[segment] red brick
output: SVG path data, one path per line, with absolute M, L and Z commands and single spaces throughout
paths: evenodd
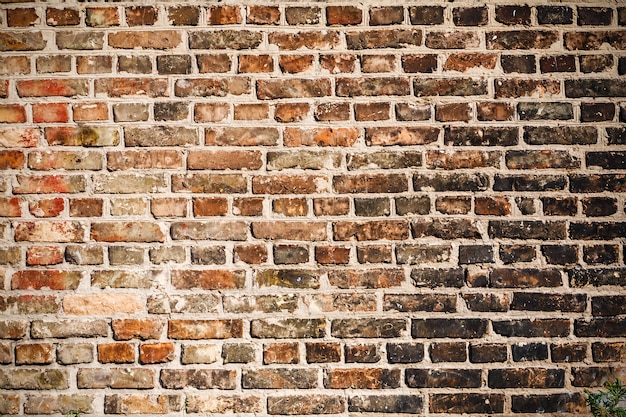
M 274 68 L 274 64 L 272 56 L 268 55 L 239 55 L 238 73 L 268 73 L 273 72 Z
M 272 364 L 295 364 L 299 363 L 299 357 L 300 353 L 299 348 L 299 344 L 294 342 L 288 342 L 284 343 L 274 343 L 264 346 L 263 355 L 263 363 L 267 365 Z
M 158 18 L 158 11 L 155 7 L 149 6 L 134 6 L 130 7 L 126 7 L 125 9 L 126 23 L 130 26 L 154 25 Z
M 15 361 L 17 365 L 31 365 L 35 364 L 39 365 L 50 364 L 54 361 L 54 356 L 55 349 L 53 344 L 41 343 L 32 343 L 30 344 L 24 344 L 16 346 L 15 351 Z
M 254 176 L 252 180 L 252 189 L 254 194 L 310 194 L 327 191 L 329 187 L 326 178 L 321 176 L 283 175 L 268 175 L 266 176 Z
M 73 121 L 96 121 L 107 120 L 109 117 L 108 106 L 103 102 L 97 102 L 95 103 L 84 103 L 76 104 L 72 106 L 73 116 Z
M 246 22 L 250 24 L 265 25 L 280 25 L 280 18 L 281 14 L 278 6 L 254 5 L 249 5 L 248 10 Z
M 33 122 L 39 123 L 69 122 L 69 114 L 68 105 L 65 103 L 36 103 L 32 105 L 33 117 Z
M 7 9 L 7 22 L 9 27 L 24 27 L 33 26 L 38 23 L 39 20 L 36 9 L 32 8 L 19 8 L 15 9 Z
M 139 349 L 139 360 L 141 364 L 146 364 L 165 363 L 173 361 L 175 357 L 175 351 L 174 344 L 170 343 L 156 343 L 152 344 L 142 344 Z
M 20 97 L 36 97 L 59 96 L 69 97 L 76 96 L 86 96 L 89 91 L 89 86 L 87 80 L 79 79 L 46 79 L 41 80 L 20 80 L 16 82 L 17 91 Z
M 198 24 L 200 13 L 200 8 L 196 6 L 187 6 L 182 5 L 178 6 L 168 7 L 167 10 L 168 19 L 172 25 L 177 26 L 195 26 Z
M 164 324 L 161 320 L 139 319 L 114 319 L 111 324 L 115 340 L 125 340 L 138 339 L 142 340 L 155 339 L 159 339 L 164 328 Z
M 207 9 L 208 13 L 208 24 L 213 25 L 221 25 L 240 24 L 242 21 L 242 14 L 241 10 L 239 6 L 228 6 L 224 5 L 222 6 L 212 6 Z
M 36 246 L 28 248 L 26 256 L 26 264 L 30 266 L 37 266 L 54 265 L 62 263 L 64 260 L 64 253 L 60 247 L 56 246 Z M 49 271 L 45 274 L 51 276 L 56 271 Z M 24 272 L 37 272 L 35 271 L 21 271 Z
M 305 129 L 287 128 L 284 132 L 284 142 L 285 146 L 337 146 L 346 147 L 353 146 L 360 135 L 360 131 L 355 128 L 325 128 Z
M 161 217 L 186 217 L 187 213 L 187 199 L 183 198 L 169 198 L 165 197 L 151 200 L 151 211 L 152 215 L 158 218 Z
M 61 221 L 37 221 L 35 222 L 21 222 L 16 224 L 15 229 L 15 241 L 52 242 L 58 243 L 71 242 L 84 242 L 84 228 L 79 222 Z
M 258 244 L 260 245 L 249 244 L 251 245 L 236 245 L 234 248 L 234 262 L 243 262 L 249 264 L 261 264 L 267 262 L 268 258 L 268 253 L 267 249 L 264 245 Z
M 80 24 L 80 10 L 68 8 L 60 9 L 49 7 L 46 10 L 46 21 L 47 25 L 52 26 L 74 26 Z
M 0 217 L 19 217 L 22 215 L 21 204 L 21 200 L 17 198 L 14 197 L 10 198 L 0 198 Z
M 298 73 L 310 71 L 313 69 L 314 61 L 315 56 L 311 55 L 281 55 L 279 58 L 279 67 L 283 73 Z
M 146 96 L 154 98 L 168 96 L 169 92 L 167 80 L 162 78 L 100 78 L 95 80 L 95 92 L 97 96 L 103 94 L 109 97 L 140 96 Z
M 357 25 L 362 23 L 362 10 L 356 7 L 352 6 L 328 6 L 326 9 L 326 20 L 329 25 Z
M 243 332 L 243 324 L 242 320 L 186 320 L 170 319 L 168 329 L 168 337 L 172 339 L 186 339 L 190 340 L 213 339 L 224 339 L 241 337 Z
M 343 246 L 316 246 L 315 249 L 315 259 L 318 263 L 323 264 L 348 264 L 350 260 L 350 248 Z
M 328 71 L 333 74 L 342 73 L 350 73 L 355 71 L 356 56 L 353 54 L 326 54 L 319 57 L 320 65 L 323 69 Z
M 32 176 L 17 175 L 17 181 L 18 185 L 13 190 L 15 194 L 40 194 L 63 193 L 76 193 L 85 191 L 85 177 L 81 175 L 66 176 L 58 175 Z
M 126 343 L 112 343 L 108 344 L 101 344 L 97 346 L 98 360 L 101 363 L 134 363 L 135 359 L 135 349 L 133 345 Z
M 326 31 L 322 32 L 318 31 L 302 31 L 298 32 L 270 32 L 268 37 L 270 45 L 271 44 L 277 45 L 280 50 L 299 50 L 303 48 L 308 49 L 330 49 L 339 45 L 340 40 L 339 33 L 334 31 Z
M 306 198 L 284 198 L 282 199 L 277 199 L 272 202 L 272 209 L 274 213 L 279 214 L 290 217 L 305 216 L 308 214 L 308 204 Z
M 31 70 L 30 59 L 29 57 L 21 56 L 5 56 L 0 64 L 0 74 L 4 75 L 25 74 L 29 74 Z
M 39 129 L 31 128 L 0 128 L 0 147 L 18 147 L 22 148 L 27 147 L 34 147 L 38 145 L 41 133 Z
M 11 288 L 20 290 L 33 289 L 37 290 L 47 288 L 53 290 L 75 290 L 78 286 L 82 277 L 82 273 L 77 271 L 40 270 L 17 271 L 12 277 L 11 284 Z M 62 257 L 59 247 L 43 247 L 51 249 L 48 254 L 40 252 L 39 256 L 49 257 L 49 259 Z M 29 255 L 27 253 L 27 260 Z M 35 254 L 35 257 L 39 255 Z

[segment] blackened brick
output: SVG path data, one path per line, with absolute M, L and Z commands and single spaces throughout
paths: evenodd
M 537 6 L 537 18 L 539 24 L 573 24 L 573 11 L 571 7 L 565 6 Z
M 499 249 L 499 256 L 501 261 L 506 264 L 510 264 L 520 262 L 532 262 L 536 257 L 536 251 L 534 247 L 529 245 L 501 245 Z
M 571 362 L 581 362 L 585 360 L 587 355 L 587 345 L 584 343 L 565 343 L 561 344 L 557 343 L 553 343 L 550 347 L 552 361 L 556 363 Z
M 541 245 L 541 251 L 548 264 L 563 265 L 576 263 L 578 258 L 578 253 L 577 246 L 573 245 Z
M 587 408 L 584 394 L 576 392 L 571 393 L 548 394 L 528 395 L 513 395 L 511 399 L 511 408 L 514 413 L 571 413 L 578 414 L 586 412 Z
M 505 73 L 515 73 L 532 74 L 536 72 L 536 63 L 534 55 L 501 55 L 501 65 Z
M 453 9 L 453 21 L 455 25 L 460 26 L 479 26 L 486 25 L 488 21 L 488 9 L 485 5 L 485 7 L 459 7 Z
M 595 286 L 608 286 L 613 285 L 618 286 L 622 286 L 626 285 L 626 268 L 618 268 L 614 269 L 610 268 L 574 268 L 574 269 L 567 270 L 570 282 L 570 286 L 578 288 L 588 285 Z
M 574 324 L 574 334 L 579 337 L 598 337 L 602 338 L 615 337 L 623 337 L 626 331 L 626 318 L 595 318 L 588 321 L 583 319 L 576 320 Z
M 488 377 L 488 386 L 492 388 L 562 388 L 564 385 L 565 370 L 561 369 L 529 368 L 524 369 L 495 369 L 489 370 Z
M 387 361 L 390 363 L 416 363 L 421 362 L 424 358 L 424 345 L 420 343 L 389 343 L 386 345 L 387 355 Z
M 472 363 L 486 363 L 505 362 L 507 359 L 507 346 L 504 344 L 497 344 L 470 344 L 469 349 L 469 358 Z
M 578 7 L 578 25 L 583 26 L 589 25 L 590 26 L 603 26 L 610 25 L 612 21 L 613 9 L 608 7 Z
M 592 297 L 591 303 L 592 307 L 592 314 L 595 316 L 615 316 L 619 315 L 626 314 L 626 296 L 618 295 L 611 296 L 602 296 Z
M 444 23 L 444 7 L 440 6 L 413 6 L 409 8 L 409 13 L 411 24 L 416 25 L 436 25 Z
M 406 383 L 409 388 L 447 388 L 451 387 L 460 388 L 476 388 L 480 387 L 482 383 L 481 378 L 481 371 L 474 369 L 406 369 Z
M 413 319 L 411 327 L 411 333 L 414 338 L 465 338 L 470 339 L 483 337 L 487 331 L 487 320 L 481 319 Z
M 552 294 L 538 293 L 516 292 L 513 297 L 511 305 L 511 309 L 515 310 L 538 311 L 551 311 L 574 312 L 584 312 L 587 305 L 587 298 L 585 294 Z
M 616 245 L 584 245 L 583 248 L 583 261 L 588 264 L 612 264 L 618 261 L 619 253 L 619 247 Z
M 463 245 L 459 247 L 459 263 L 462 264 L 489 263 L 494 262 L 494 255 L 492 246 L 479 245 Z
M 495 333 L 508 337 L 524 337 L 528 338 L 543 337 L 567 337 L 570 333 L 570 320 L 562 319 L 539 319 L 535 320 L 527 319 L 520 319 L 518 320 L 494 321 L 492 323 Z
M 437 343 L 431 343 L 429 347 L 429 355 L 432 363 L 447 362 L 465 362 L 467 359 L 467 347 L 465 342 L 439 342 Z
M 512 357 L 515 362 L 527 361 L 531 361 L 546 360 L 548 357 L 548 345 L 545 343 L 518 343 L 511 346 Z

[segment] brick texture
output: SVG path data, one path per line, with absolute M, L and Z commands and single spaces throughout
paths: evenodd
M 626 378 L 626 10 L 622 1 L 575 0 L 559 2 L 500 0 L 432 2 L 320 1 L 40 1 L 0 0 L 0 415 L 337 415 L 585 415 L 585 393 L 613 377 Z

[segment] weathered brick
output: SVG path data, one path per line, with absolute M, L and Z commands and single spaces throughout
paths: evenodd
M 501 394 L 467 393 L 459 393 L 457 394 L 433 394 L 430 398 L 430 402 L 429 407 L 431 412 L 438 413 L 503 413 L 505 396 Z
M 47 46 L 47 41 L 43 37 L 42 32 L 29 32 L 13 31 L 11 32 L 5 32 L 0 35 L 0 51 L 35 51 L 42 50 Z
M 155 387 L 156 380 L 156 376 L 153 370 L 144 368 L 83 368 L 78 370 L 77 379 L 78 388 L 82 388 L 101 389 L 105 388 L 122 389 L 149 389 Z
M 133 314 L 145 311 L 144 307 L 137 297 L 131 294 L 116 293 L 114 294 L 96 294 L 86 295 L 72 294 L 64 296 L 63 301 L 63 307 L 66 314 L 87 316 L 92 315 L 96 315 L 109 316 L 120 313 L 127 314 Z
M 480 44 L 480 39 L 477 33 L 462 31 L 431 31 L 427 33 L 425 40 L 425 46 L 432 49 L 462 49 L 477 48 Z
M 267 410 L 270 415 L 295 415 L 304 413 L 307 414 L 339 414 L 345 412 L 346 408 L 346 402 L 343 396 L 315 394 L 310 395 L 293 395 L 271 396 L 267 398 Z
M 243 329 L 243 324 L 241 320 L 170 320 L 168 328 L 168 337 L 172 339 L 201 340 L 199 339 L 224 339 L 236 337 L 241 337 Z
M 537 388 L 560 388 L 564 386 L 564 370 L 560 369 L 530 368 L 524 369 L 494 369 L 489 371 L 488 376 L 488 386 L 492 388 L 516 388 L 520 387 Z
M 411 325 L 411 335 L 415 338 L 462 338 L 471 339 L 483 337 L 487 331 L 487 320 L 481 319 L 413 319 Z
M 464 96 L 483 95 L 487 94 L 487 82 L 483 79 L 461 78 L 415 78 L 413 84 L 414 94 L 418 97 L 427 96 Z
M 69 388 L 69 374 L 67 370 L 49 369 L 8 369 L 0 371 L 0 386 L 2 389 L 25 390 L 50 390 L 57 389 L 61 390 Z
M 400 369 L 395 369 L 367 368 L 369 369 L 335 369 L 325 371 L 325 377 L 324 384 L 326 388 L 335 389 L 387 389 L 398 388 L 400 384 Z
M 191 395 L 187 396 L 186 408 L 188 413 L 200 413 L 204 412 L 209 413 L 261 413 L 263 408 L 263 403 L 260 397 L 252 395 L 237 394 L 233 396 L 219 395 L 205 395 L 201 396 L 195 395 Z
M 246 240 L 248 228 L 244 222 L 228 221 L 223 222 L 215 221 L 198 221 L 196 222 L 177 222 L 172 224 L 171 229 L 171 237 L 175 240 L 184 240 L 188 239 L 195 240 L 231 240 L 242 241 Z
M 256 319 L 251 321 L 251 328 L 250 333 L 253 338 L 275 338 L 279 339 L 290 338 L 323 338 L 325 335 L 326 320 L 322 319 Z
M 389 48 L 403 48 L 420 45 L 422 41 L 422 31 L 417 29 L 411 30 L 372 30 L 346 33 L 346 40 L 348 49 L 355 50 Z
M 125 395 L 114 394 L 105 396 L 104 405 L 104 411 L 108 414 L 133 414 L 137 413 L 156 414 L 165 414 L 180 411 L 183 407 L 183 397 L 179 395 L 141 395 L 137 394 Z

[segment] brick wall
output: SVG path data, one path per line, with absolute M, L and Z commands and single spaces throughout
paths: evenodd
M 421 414 L 585 413 L 584 392 L 615 376 L 626 378 L 626 268 L 624 264 L 626 173 L 626 8 L 617 2 L 384 2 L 284 1 L 67 3 L 1 1 L 0 10 L 0 277 L 0 414 L 168 414 Z

